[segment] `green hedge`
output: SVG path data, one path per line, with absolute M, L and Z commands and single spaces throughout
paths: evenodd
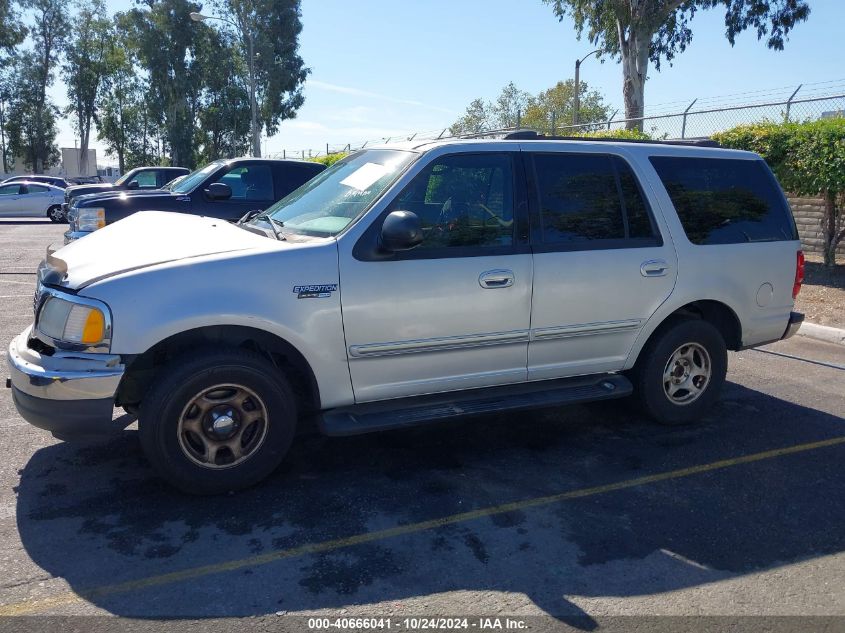
M 653 140 L 650 135 L 638 130 L 618 129 L 612 130 L 601 130 L 573 133 L 572 136 L 587 138 L 614 138 L 632 140 Z
M 330 166 L 346 157 L 349 154 L 345 152 L 338 152 L 340 153 L 335 153 L 310 159 L 314 162 L 318 162 L 327 166 Z

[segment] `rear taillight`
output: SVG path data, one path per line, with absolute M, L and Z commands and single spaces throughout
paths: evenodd
M 803 251 L 799 250 L 797 253 L 795 277 L 792 294 L 794 300 L 798 295 L 804 280 L 805 264 L 805 259 Z

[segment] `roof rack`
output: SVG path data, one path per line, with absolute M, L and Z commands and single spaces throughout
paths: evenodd
M 607 137 L 554 136 L 550 135 L 540 134 L 533 130 L 519 130 L 508 133 L 503 136 L 503 140 L 535 140 L 539 141 L 556 140 L 624 143 L 638 143 L 687 146 L 706 147 L 718 148 L 722 147 L 717 141 L 708 138 L 697 139 L 660 140 L 638 139 L 631 139 Z

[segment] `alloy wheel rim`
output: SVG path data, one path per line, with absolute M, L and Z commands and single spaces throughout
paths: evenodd
M 177 431 L 180 447 L 186 457 L 199 466 L 211 469 L 224 469 L 239 465 L 254 455 L 265 441 L 268 429 L 267 409 L 262 399 L 252 390 L 242 385 L 227 383 L 204 388 L 190 399 L 180 415 Z
M 712 373 L 712 363 L 708 352 L 701 344 L 690 342 L 678 347 L 670 357 L 664 369 L 663 376 L 663 387 L 665 396 L 674 404 L 684 406 L 692 403 L 700 398 L 710 384 Z

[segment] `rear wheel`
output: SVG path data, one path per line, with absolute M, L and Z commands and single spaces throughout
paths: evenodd
M 61 205 L 52 205 L 47 211 L 47 217 L 54 223 L 61 223 L 66 221 L 65 215 L 62 209 Z
M 686 424 L 700 419 L 717 400 L 725 379 L 727 367 L 727 352 L 725 342 L 720 332 L 708 322 L 702 320 L 682 319 L 670 323 L 658 331 L 642 352 L 631 375 L 636 397 L 643 410 L 659 423 L 671 425 Z
M 224 350 L 204 352 L 180 358 L 158 376 L 145 396 L 140 408 L 139 427 L 142 446 L 153 467 L 167 481 L 183 491 L 200 494 L 215 494 L 249 487 L 269 475 L 283 459 L 291 444 L 296 428 L 296 408 L 293 394 L 283 374 L 264 357 L 246 350 Z

